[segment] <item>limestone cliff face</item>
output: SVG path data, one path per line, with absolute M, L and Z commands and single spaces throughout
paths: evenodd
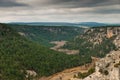
M 118 47 L 120 50 L 120 27 L 117 27 L 113 28 L 108 28 L 107 31 L 107 36 L 106 34 L 107 38 L 112 38 L 110 37 L 116 36 L 114 40 L 115 41 L 113 41 L 117 48 Z
M 112 30 L 107 30 L 107 36 L 106 34 L 107 38 L 110 38 L 114 35 Z
M 112 28 L 108 28 L 107 31 L 107 36 L 106 34 L 107 38 L 111 38 L 112 36 L 120 34 L 120 27 L 114 27 Z
M 119 34 L 120 36 L 120 27 L 100 27 L 96 28 L 91 28 L 86 30 L 84 35 L 82 35 L 79 37 L 86 38 L 87 38 L 87 40 L 94 43 L 95 44 L 100 44 L 103 40 L 104 39 L 108 38 L 108 39 L 113 37 L 117 37 L 117 38 L 116 39 L 120 38 L 119 36 L 118 38 Z M 119 41 L 114 41 L 117 42 Z

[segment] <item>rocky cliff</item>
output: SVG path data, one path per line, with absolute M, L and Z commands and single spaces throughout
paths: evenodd
M 83 79 L 78 79 L 81 80 L 120 80 L 120 51 L 119 50 L 117 51 L 113 51 L 109 53 L 111 54 L 108 54 L 104 59 L 103 57 L 100 61 L 96 62 L 96 66 L 95 69 L 96 69 L 95 73 L 94 73 Z
M 76 80 L 120 80 L 120 27 L 109 27 L 111 28 L 106 28 L 106 35 L 103 35 L 100 37 L 105 36 L 108 38 L 110 38 L 114 36 L 113 44 L 114 43 L 116 45 L 117 49 L 116 51 L 114 50 L 110 52 L 110 53 L 105 56 L 107 57 L 102 58 L 98 61 L 96 62 L 95 67 L 95 72 L 87 77 L 83 79 L 73 79 Z M 99 29 L 103 32 L 99 33 L 102 34 L 104 32 L 103 29 Z M 93 29 L 92 31 L 94 31 Z

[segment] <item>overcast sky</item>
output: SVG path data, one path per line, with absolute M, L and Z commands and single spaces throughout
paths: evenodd
M 101 22 L 116 23 L 120 23 L 120 0 L 0 0 L 0 22 Z

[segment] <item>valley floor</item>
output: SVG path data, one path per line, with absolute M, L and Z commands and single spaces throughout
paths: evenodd
M 79 50 L 74 50 L 62 49 L 61 47 L 65 45 L 67 41 L 53 41 L 49 43 L 54 44 L 56 45 L 53 47 L 51 47 L 51 49 L 56 51 L 63 52 L 70 55 L 73 54 L 78 54 L 79 52 Z

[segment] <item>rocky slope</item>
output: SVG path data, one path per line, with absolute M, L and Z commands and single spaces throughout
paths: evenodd
M 120 80 L 120 27 L 115 27 L 111 28 L 107 28 L 107 30 L 106 37 L 109 38 L 115 36 L 113 43 L 114 41 L 114 43 L 118 49 L 115 51 L 114 50 L 110 52 L 110 53 L 105 56 L 107 57 L 102 58 L 98 61 L 96 62 L 95 67 L 95 72 L 87 77 L 83 79 L 79 79 L 75 78 L 72 80 Z
M 99 28 L 95 28 L 87 29 L 85 33 L 85 34 L 77 37 L 75 38 L 80 38 L 78 37 L 82 38 L 81 37 L 88 40 L 89 41 L 94 43 L 95 44 L 100 44 L 103 40 L 104 39 L 106 38 L 111 39 L 109 38 L 115 37 L 116 39 L 115 40 L 118 40 L 120 38 L 119 33 L 120 35 L 120 27 L 97 27 Z M 119 41 L 115 41 L 117 42 Z
M 120 80 L 120 51 L 119 50 L 117 51 L 113 51 L 109 53 L 111 54 L 108 54 L 104 59 L 103 57 L 100 61 L 96 62 L 96 66 L 95 69 L 96 67 L 96 72 L 87 77 L 83 79 L 78 79 L 81 80 Z

